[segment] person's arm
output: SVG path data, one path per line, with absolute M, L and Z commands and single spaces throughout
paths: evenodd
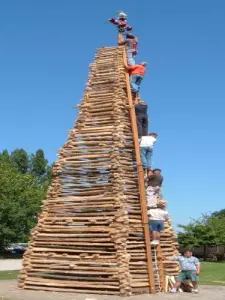
M 167 221 L 169 220 L 169 215 L 167 211 L 165 211 L 165 217 L 164 215 L 165 221 Z
M 200 275 L 201 267 L 199 260 L 197 258 L 195 259 L 196 271 L 196 275 Z
M 155 177 L 155 176 L 153 173 L 152 175 L 148 175 L 147 178 L 147 180 L 148 186 L 149 184 Z
M 149 181 L 154 179 L 155 178 L 155 174 L 151 174 L 153 175 L 149 175 L 148 178 Z
M 110 22 L 114 24 L 118 24 L 118 20 L 114 19 L 116 18 L 112 18 L 108 20 L 110 21 L 108 22 Z
M 180 261 L 180 257 L 176 257 L 174 258 L 167 258 L 167 260 L 164 260 L 163 263 L 170 263 L 179 262 Z
M 157 139 L 154 138 L 153 143 L 153 145 L 156 143 Z
M 125 69 L 126 67 L 127 71 L 132 71 L 136 69 L 137 67 L 137 65 L 127 66 L 125 64 Z

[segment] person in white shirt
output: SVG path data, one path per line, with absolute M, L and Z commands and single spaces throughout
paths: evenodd
M 151 161 L 153 150 L 153 146 L 157 140 L 158 135 L 155 133 L 148 133 L 150 134 L 146 136 L 142 136 L 140 139 L 140 143 L 141 157 L 143 168 L 145 170 L 147 170 L 147 175 L 150 175 L 151 173 Z
M 158 245 L 160 242 L 160 232 L 164 230 L 164 222 L 169 220 L 169 216 L 167 211 L 165 209 L 165 203 L 161 202 L 162 203 L 158 203 L 156 208 L 151 208 L 153 209 L 148 210 L 149 222 L 150 230 L 152 234 L 152 240 L 151 244 L 154 245 Z

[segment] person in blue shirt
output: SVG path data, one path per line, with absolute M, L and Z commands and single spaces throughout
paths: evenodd
M 196 257 L 192 256 L 192 251 L 186 249 L 182 256 L 179 256 L 175 258 L 171 259 L 171 261 L 175 261 L 179 262 L 181 270 L 181 271 L 177 278 L 176 277 L 176 282 L 170 292 L 171 293 L 176 293 L 182 282 L 183 281 L 187 280 L 191 280 L 193 286 L 192 293 L 197 295 L 198 291 L 198 284 L 200 272 L 200 263 L 198 259 Z

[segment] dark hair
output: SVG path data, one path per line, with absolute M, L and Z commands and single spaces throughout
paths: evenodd
M 153 135 L 158 136 L 158 134 L 153 132 L 152 134 L 152 132 L 150 133 L 149 134 L 149 135 Z
M 162 170 L 158 168 L 152 170 L 154 171 L 152 172 L 159 171 L 161 172 Z
M 188 252 L 192 252 L 191 253 L 193 252 L 191 248 L 188 248 L 184 250 L 183 253 L 184 254 Z

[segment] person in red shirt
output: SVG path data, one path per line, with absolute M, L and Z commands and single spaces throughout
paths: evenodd
M 145 74 L 146 70 L 147 63 L 146 62 L 142 62 L 142 63 L 136 65 L 130 66 L 125 66 L 128 71 L 130 75 L 130 83 L 132 94 L 137 95 L 139 94 L 140 89 L 140 85 L 142 81 Z

